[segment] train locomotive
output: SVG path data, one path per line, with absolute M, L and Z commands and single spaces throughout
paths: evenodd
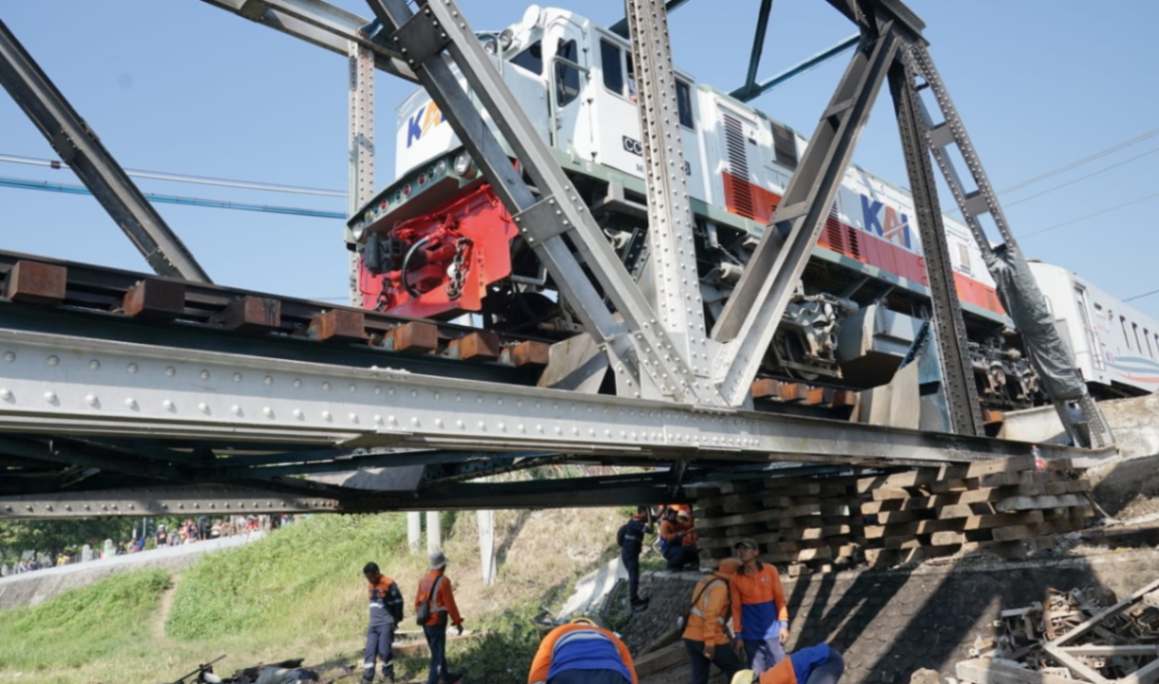
M 541 265 L 427 93 L 420 88 L 399 107 L 394 181 L 349 220 L 347 242 L 361 257 L 357 283 L 363 307 L 406 316 L 451 319 L 469 315 L 483 328 L 560 340 L 580 332 L 580 327 Z M 861 389 L 886 383 L 916 344 L 933 344 L 923 330 L 931 315 L 921 241 L 909 193 L 855 165 L 850 165 L 798 290 L 788 307 L 762 365 L 762 376 L 838 388 Z M 645 187 L 631 50 L 627 40 L 568 10 L 530 6 L 519 22 L 500 32 L 478 34 L 500 73 L 581 194 L 628 270 L 638 277 L 647 261 Z M 694 221 L 698 271 L 709 326 L 718 316 L 801 157 L 808 140 L 788 126 L 676 70 L 678 112 Z M 1095 397 L 1134 395 L 1159 390 L 1159 323 L 1058 266 L 1032 262 L 1031 267 Z M 1035 405 L 1045 400 L 970 233 L 962 223 L 946 215 L 944 223 L 980 398 L 986 408 L 1011 409 Z M 922 383 L 937 383 L 937 363 L 924 363 Z

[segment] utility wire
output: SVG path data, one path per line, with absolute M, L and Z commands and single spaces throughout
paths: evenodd
M 1159 288 L 1131 296 L 1124 299 L 1121 301 L 1128 302 L 1148 297 L 1159 293 Z
M 1059 167 L 1054 168 L 1005 188 L 998 191 L 999 195 L 1016 191 L 1040 181 L 1065 172 L 1099 159 L 1153 137 L 1159 134 L 1159 128 L 1154 128 L 1091 154 L 1087 156 L 1067 163 Z
M 276 214 L 333 219 L 347 219 L 346 213 L 275 205 L 265 205 L 217 200 L 207 198 L 149 193 L 142 193 L 148 200 L 160 203 Z M 28 190 L 34 190 L 79 195 L 91 195 L 90 191 L 84 186 L 18 178 L 0 176 L 0 186 Z
M 1159 192 L 1155 192 L 1131 200 L 1107 207 L 1091 213 L 1061 223 L 1053 224 L 1025 234 L 1021 237 L 1025 238 L 1035 236 L 1106 214 L 1119 209 L 1139 204 L 1154 198 L 1159 197 Z
M 235 179 L 135 169 L 125 169 L 126 173 L 132 177 L 175 182 L 282 193 L 346 198 L 346 192 L 339 190 Z M 20 155 L 0 154 L 0 162 L 45 167 L 55 169 L 69 169 L 69 165 L 59 160 L 30 157 Z
M 1068 187 L 1106 172 L 1133 162 L 1142 158 L 1159 152 L 1159 147 L 1155 147 L 1147 151 L 1120 161 L 1074 179 L 1060 184 L 1049 187 L 1036 193 L 1005 204 L 1006 208 L 1018 205 L 1052 192 Z

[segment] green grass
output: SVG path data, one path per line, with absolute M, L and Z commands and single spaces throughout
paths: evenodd
M 344 674 L 338 667 L 359 662 L 366 621 L 365 582 L 360 573 L 364 562 L 375 561 L 398 582 L 408 603 L 403 629 L 411 640 L 422 639 L 409 604 L 426 564 L 425 553 L 409 554 L 405 548 L 405 518 L 400 513 L 362 516 L 311 516 L 243 547 L 208 555 L 172 579 L 162 570 L 119 575 L 32 608 L 0 612 L 0 684 L 78 684 L 168 681 L 219 655 L 226 655 L 216 672 L 227 675 L 242 667 L 301 656 L 312 667 L 324 666 L 324 679 L 347 684 L 357 681 L 358 673 Z M 480 578 L 474 515 L 445 516 L 444 541 L 457 598 L 471 636 L 448 643 L 448 654 L 454 667 L 471 673 L 471 681 L 520 681 L 540 638 L 531 618 L 569 593 L 578 576 L 615 552 L 607 547 L 622 517 L 614 510 L 526 512 L 500 511 L 496 514 L 497 543 L 513 539 L 494 586 L 484 587 Z M 418 675 L 426 669 L 425 657 L 399 657 L 400 674 Z M 164 603 L 169 609 L 162 615 L 160 600 L 172 583 L 176 584 Z M 585 540 L 561 546 L 561 540 Z
M 44 672 L 77 666 L 140 643 L 148 639 L 150 619 L 170 581 L 168 574 L 160 570 L 141 570 L 114 576 L 95 584 L 63 594 L 40 605 L 5 611 L 0 622 L 0 671 L 30 670 Z M 44 681 L 34 677 L 27 681 Z
M 365 601 L 361 594 L 361 567 L 373 559 L 387 570 L 389 557 L 402 546 L 405 529 L 401 515 L 379 516 L 317 516 L 286 528 L 267 539 L 197 564 L 181 578 L 166 626 L 167 635 L 179 640 L 197 640 L 242 635 L 257 641 L 279 638 L 304 624 L 340 632 L 357 633 L 365 621 Z

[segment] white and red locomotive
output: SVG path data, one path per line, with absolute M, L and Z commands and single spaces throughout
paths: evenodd
M 351 220 L 350 242 L 363 255 L 358 284 L 366 307 L 406 316 L 450 318 L 474 312 L 486 327 L 558 338 L 579 330 L 542 266 L 520 239 L 509 214 L 477 172 L 453 132 L 425 91 L 419 89 L 400 107 L 396 144 L 396 180 Z M 763 367 L 768 375 L 839 386 L 866 387 L 887 379 L 929 315 L 927 279 L 909 193 L 854 165 L 847 172 L 797 296 L 789 306 Z M 580 191 L 629 270 L 637 273 L 646 258 L 643 170 L 630 49 L 625 39 L 570 11 L 532 6 L 518 23 L 499 33 L 480 35 L 505 80 Z M 677 101 L 696 230 L 698 267 L 709 321 L 718 315 L 752 248 L 781 197 L 807 141 L 790 128 L 678 70 Z M 1095 396 L 1134 394 L 1159 389 L 1159 323 L 1058 267 L 1036 263 L 1031 266 Z M 967 227 L 947 216 L 944 220 L 956 284 L 971 342 L 971 353 L 983 402 L 994 407 L 1022 407 L 1040 400 L 1036 377 L 1025 360 Z

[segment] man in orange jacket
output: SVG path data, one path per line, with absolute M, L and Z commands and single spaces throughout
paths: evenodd
M 463 633 L 462 619 L 456 605 L 450 579 L 445 576 L 446 557 L 440 550 L 430 554 L 430 569 L 420 582 L 415 602 L 416 617 L 422 626 L 431 656 L 428 684 L 439 684 L 440 680 L 447 682 L 454 682 L 460 679 L 459 675 L 451 674 L 445 658 L 446 633 L 448 621 L 455 626 L 459 635 Z
M 823 642 L 817 645 L 798 650 L 766 672 L 759 675 L 751 670 L 742 670 L 733 677 L 730 684 L 837 684 L 843 674 L 844 664 L 840 653 Z
M 746 667 L 738 652 L 742 645 L 739 638 L 731 638 L 726 629 L 726 623 L 732 616 L 732 606 L 739 603 L 740 599 L 733 581 L 740 564 L 735 558 L 726 558 L 719 561 L 717 570 L 701 579 L 693 590 L 692 601 L 686 617 L 686 626 L 682 635 L 690 662 L 692 684 L 707 684 L 710 672 L 710 665 L 715 664 L 727 679 Z M 734 622 L 733 629 L 738 629 Z
M 587 618 L 580 618 L 569 623 L 555 627 L 542 640 L 534 657 L 528 676 L 528 684 L 639 684 L 632 657 L 627 647 L 613 632 L 599 627 Z
M 759 548 L 756 542 L 750 539 L 738 541 L 734 548 L 737 557 L 743 564 L 734 579 L 740 599 L 739 605 L 733 605 L 734 624 L 741 624 L 740 635 L 744 641 L 749 661 L 749 667 L 759 674 L 771 668 L 785 658 L 783 645 L 789 638 L 789 614 L 782 584 L 776 568 L 759 560 Z
M 674 571 L 678 571 L 690 566 L 696 567 L 698 560 L 698 551 L 696 545 L 696 535 L 691 520 L 690 514 L 670 507 L 665 513 L 660 525 L 659 534 L 661 551 L 667 562 L 667 568 Z

